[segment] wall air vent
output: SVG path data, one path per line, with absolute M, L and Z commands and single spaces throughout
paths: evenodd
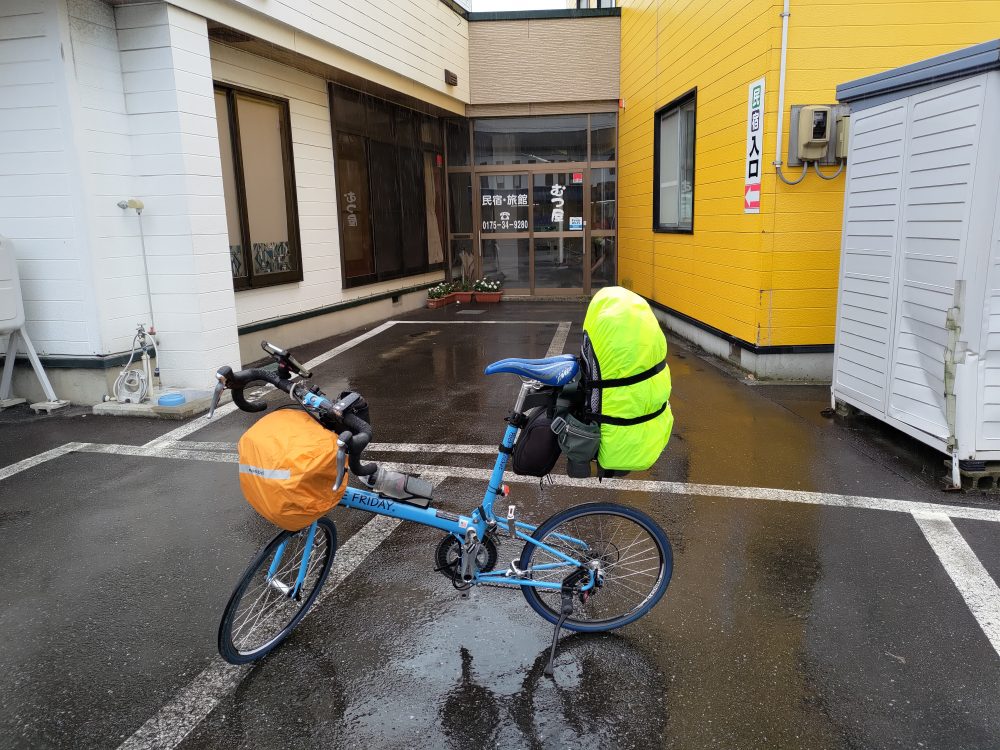
M 444 72 L 445 81 L 448 85 L 455 86 L 458 84 L 458 78 L 457 74 L 451 71 L 446 69 Z

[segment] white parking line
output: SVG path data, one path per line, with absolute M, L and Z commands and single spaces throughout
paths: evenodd
M 237 406 L 231 402 L 217 408 L 212 421 L 208 420 L 207 416 L 197 416 L 187 423 L 166 433 L 146 443 L 143 447 L 152 448 L 167 446 L 207 426 L 216 420 L 237 410 Z
M 305 369 L 312 369 L 363 342 L 380 334 L 395 325 L 398 321 L 388 321 L 304 363 Z M 154 439 L 145 444 L 146 448 L 165 447 L 204 428 L 211 423 L 206 417 L 198 416 L 189 422 Z M 231 402 L 216 409 L 215 416 L 212 421 L 234 412 L 238 407 Z M 265 386 L 269 391 L 272 386 Z
M 4 479 L 53 459 L 75 451 L 79 450 L 83 443 L 68 443 L 63 445 L 17 462 L 0 469 L 0 480 Z
M 656 494 L 680 495 L 747 500 L 757 500 L 904 513 L 940 513 L 950 517 L 1000 523 L 1000 510 L 873 497 L 755 487 L 719 485 L 647 480 L 607 479 L 598 484 L 596 479 L 577 479 L 554 474 L 550 475 L 553 485 L 596 490 L 615 490 Z M 488 481 L 492 470 L 461 467 L 382 462 L 383 466 L 398 471 L 418 474 L 426 471 L 443 470 L 449 477 Z M 505 483 L 538 484 L 538 478 L 506 473 L 503 479 Z
M 181 743 L 240 683 L 255 665 L 234 666 L 217 659 L 210 664 L 121 745 L 118 750 L 171 750 Z M 378 548 L 400 524 L 401 520 L 383 516 L 375 516 L 337 550 L 327 581 L 310 612 L 315 611 L 332 592 Z M 434 485 L 446 478 L 441 473 L 424 476 Z
M 559 347 L 561 353 L 571 323 L 548 320 L 512 321 L 487 320 L 459 321 L 410 320 L 390 320 L 337 346 L 305 363 L 306 369 L 313 369 L 342 353 L 400 324 L 445 325 L 477 324 L 518 325 L 558 325 L 556 335 L 550 347 L 550 353 L 566 326 Z M 196 417 L 189 422 L 146 443 L 145 447 L 166 447 L 204 428 L 210 423 L 206 417 Z M 215 419 L 223 417 L 237 410 L 236 404 L 230 402 L 218 408 L 215 413 Z
M 396 453 L 442 453 L 495 455 L 498 447 L 489 445 L 461 444 L 425 444 L 403 443 L 372 443 L 365 449 L 369 452 Z M 236 450 L 236 444 L 231 442 L 215 442 L 179 441 L 169 447 L 180 450 L 232 452 Z
M 753 500 L 838 507 L 899 513 L 942 514 L 949 517 L 1000 523 L 1000 509 L 961 506 L 885 498 L 770 488 L 705 484 L 648 480 L 606 479 L 599 485 L 595 479 L 576 479 L 556 474 L 550 475 L 553 485 L 595 490 L 613 490 L 654 494 Z M 80 443 L 73 449 L 77 451 L 147 457 L 236 463 L 236 452 L 185 450 L 176 445 L 157 447 Z M 450 477 L 486 481 L 492 473 L 489 469 L 413 463 L 381 462 L 386 468 L 416 474 L 443 473 Z M 441 445 L 436 453 L 460 453 L 462 448 L 479 448 L 476 453 L 493 453 L 496 449 L 492 446 Z M 510 484 L 537 484 L 537 478 L 506 473 L 503 480 Z M 412 444 L 419 452 L 431 446 Z
M 958 589 L 973 615 L 999 656 L 1000 652 L 1000 588 L 986 570 L 975 553 L 947 515 L 939 513 L 914 513 L 914 518 L 927 540 Z
M 566 342 L 571 325 L 571 322 L 560 322 L 558 328 L 544 357 L 551 357 L 562 353 Z
M 367 340 L 376 336 L 396 325 L 397 321 L 387 321 L 371 330 L 352 339 L 312 359 L 305 363 L 305 369 L 311 370 L 335 357 L 343 352 L 348 350 Z

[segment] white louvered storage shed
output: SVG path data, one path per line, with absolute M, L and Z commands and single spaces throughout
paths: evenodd
M 850 105 L 851 115 L 832 393 L 834 401 L 849 404 L 954 457 L 953 480 L 959 481 L 958 467 L 981 468 L 969 462 L 1000 461 L 1000 44 L 997 40 L 838 86 L 837 100 Z

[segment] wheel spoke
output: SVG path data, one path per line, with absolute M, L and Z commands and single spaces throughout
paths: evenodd
M 288 596 L 298 577 L 308 531 L 304 530 L 287 538 L 281 561 L 274 575 L 269 578 L 267 574 L 277 548 L 277 542 L 272 542 L 270 554 L 261 556 L 256 568 L 247 574 L 250 583 L 243 589 L 239 601 L 229 603 L 232 611 L 226 636 L 237 653 L 245 655 L 256 652 L 272 644 L 284 634 L 289 625 L 308 603 L 329 562 L 332 553 L 330 547 L 331 537 L 327 527 L 321 524 L 317 529 L 301 586 L 295 600 Z M 283 591 L 272 582 L 279 582 L 287 591 Z
M 547 528 L 541 541 L 555 551 L 561 552 L 583 563 L 596 562 L 603 576 L 602 585 L 591 590 L 584 603 L 576 602 L 574 612 L 569 621 L 598 627 L 603 623 L 616 627 L 642 613 L 650 600 L 659 597 L 669 581 L 670 548 L 665 549 L 646 521 L 642 522 L 635 511 L 612 505 L 602 509 L 586 509 Z M 536 588 L 525 592 L 530 601 L 537 600 L 554 619 L 561 609 L 561 593 L 557 590 Z M 552 552 L 533 544 L 527 559 L 529 566 L 544 564 L 561 560 Z M 532 579 L 540 581 L 561 581 L 570 570 L 568 566 L 561 569 L 532 570 Z M 588 545 L 585 551 L 561 541 L 560 536 L 580 539 Z

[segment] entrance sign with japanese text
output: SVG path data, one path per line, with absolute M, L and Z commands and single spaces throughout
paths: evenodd
M 761 189 L 764 105 L 765 77 L 749 84 L 748 91 L 748 109 L 744 196 L 744 213 L 760 214 L 760 197 Z
M 483 232 L 520 232 L 528 230 L 528 211 L 529 195 L 527 189 L 503 190 L 489 190 L 483 189 L 481 196 L 481 216 Z

